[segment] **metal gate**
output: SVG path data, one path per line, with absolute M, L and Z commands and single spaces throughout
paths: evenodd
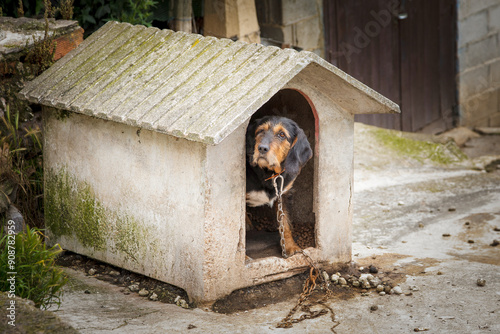
M 356 121 L 383 127 L 407 131 L 420 131 L 436 133 L 451 128 L 455 117 L 454 111 L 457 104 L 455 75 L 456 71 L 456 0 L 368 0 L 362 1 L 340 0 L 324 0 L 325 39 L 326 58 L 335 65 L 400 105 L 402 111 L 402 115 L 357 115 Z

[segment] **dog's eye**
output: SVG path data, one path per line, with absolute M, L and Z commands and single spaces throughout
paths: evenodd
M 278 136 L 280 139 L 285 139 L 286 137 L 285 133 L 284 132 L 280 132 L 279 131 Z

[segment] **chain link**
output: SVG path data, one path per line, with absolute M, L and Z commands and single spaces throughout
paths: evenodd
M 284 180 L 282 175 L 278 175 L 272 178 L 272 179 L 277 198 L 277 204 L 278 208 L 277 213 L 277 221 L 279 226 L 280 240 L 280 244 L 282 251 L 282 255 L 285 259 L 288 257 L 285 246 L 284 228 L 284 224 L 283 219 L 285 215 L 283 208 L 282 199 L 283 188 Z M 278 178 L 281 179 L 280 189 L 278 189 L 277 180 Z

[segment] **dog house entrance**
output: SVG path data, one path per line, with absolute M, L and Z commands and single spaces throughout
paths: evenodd
M 314 173 L 315 159 L 314 154 L 304 167 L 295 181 L 292 189 L 286 195 L 290 197 L 287 201 L 287 209 L 292 222 L 294 239 L 298 246 L 302 248 L 315 247 L 315 216 L 313 211 L 314 191 Z M 251 122 L 259 118 L 270 115 L 280 116 L 289 118 L 296 122 L 304 131 L 314 153 L 315 151 L 317 129 L 315 115 L 313 109 L 307 100 L 300 92 L 290 89 L 284 89 L 277 93 L 252 116 Z M 252 222 L 253 228 L 246 231 L 246 255 L 253 259 L 256 259 L 273 256 L 281 257 L 280 239 L 276 217 L 275 209 L 266 205 L 258 207 L 246 207 L 248 217 Z

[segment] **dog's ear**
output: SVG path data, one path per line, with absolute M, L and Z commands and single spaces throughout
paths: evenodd
M 257 126 L 261 123 L 258 121 L 262 120 L 260 119 L 256 120 L 250 120 L 250 122 L 247 128 L 246 135 L 246 152 L 249 157 L 253 156 L 255 144 L 255 133 Z
M 284 167 L 287 172 L 293 175 L 297 175 L 303 167 L 312 156 L 312 150 L 309 143 L 304 131 L 294 123 L 295 137 L 292 142 L 292 147 L 290 150 L 284 163 Z

